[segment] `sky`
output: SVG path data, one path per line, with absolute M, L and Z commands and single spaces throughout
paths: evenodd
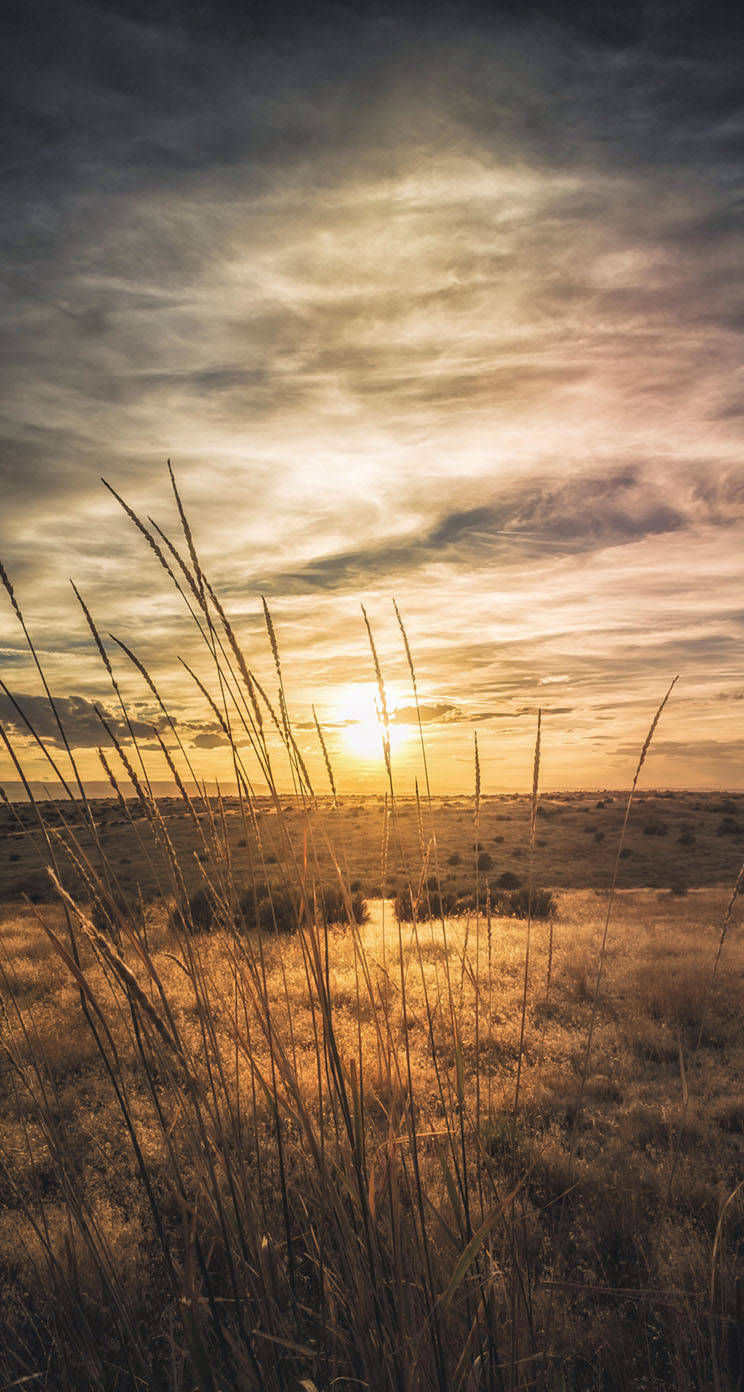
M 645 4 L 196 4 L 30 0 L 4 7 L 0 374 L 0 550 L 86 778 L 100 778 L 98 704 L 117 725 L 116 703 L 68 579 L 72 576 L 98 624 L 144 745 L 161 717 L 148 689 L 106 635 L 119 636 L 154 673 L 200 777 L 230 781 L 230 762 L 217 721 L 178 661 L 182 656 L 213 689 L 209 656 L 156 559 L 101 481 L 103 475 L 137 512 L 179 536 L 165 460 L 171 459 L 201 558 L 260 681 L 276 690 L 260 595 L 272 612 L 299 744 L 320 786 L 324 769 L 311 721 L 314 703 L 343 792 L 384 787 L 365 605 L 388 690 L 397 786 L 409 792 L 421 769 L 411 684 L 392 599 L 398 602 L 415 660 L 433 792 L 473 789 L 473 735 L 477 732 L 484 792 L 528 788 L 538 707 L 543 712 L 542 785 L 554 789 L 627 785 L 651 719 L 673 676 L 680 674 L 644 774 L 655 787 L 744 787 L 744 293 L 743 266 L 744 28 L 723 9 L 652 0 Z M 55 728 L 11 606 L 0 593 L 0 677 L 54 750 Z M 33 779 L 50 773 L 9 696 L 0 691 L 0 720 Z M 16 774 L 1 751 L 0 782 L 11 788 Z M 155 747 L 149 748 L 153 777 L 168 774 Z

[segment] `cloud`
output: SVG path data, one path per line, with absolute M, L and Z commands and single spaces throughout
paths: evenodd
M 458 692 L 457 706 L 431 699 L 440 741 L 469 719 L 503 721 L 510 702 L 531 703 L 568 671 L 574 708 L 593 712 L 612 691 L 651 688 L 668 664 L 717 689 L 739 678 L 744 503 L 740 272 L 744 208 L 738 192 L 744 133 L 740 104 L 742 21 L 661 0 L 621 6 L 436 4 L 246 6 L 56 0 L 40 28 L 28 4 L 5 9 L 11 70 L 0 94 L 5 116 L 3 267 L 0 548 L 56 682 L 90 704 L 96 687 L 87 635 L 65 600 L 67 577 L 74 573 L 103 631 L 119 631 L 166 684 L 169 704 L 184 722 L 195 715 L 174 664 L 191 641 L 178 599 L 98 481 L 102 470 L 138 509 L 175 524 L 162 461 L 172 455 L 205 563 L 258 664 L 259 589 L 277 610 L 301 728 L 311 704 L 366 658 L 356 601 L 399 595 L 419 637 L 415 652 L 431 690 Z M 193 721 L 193 747 L 220 760 L 221 732 Z M 32 690 L 32 663 L 12 648 L 15 685 Z M 386 657 L 401 647 L 392 620 L 380 635 Z
M 108 746 L 111 742 L 97 713 L 98 709 L 117 738 L 126 743 L 130 738 L 130 729 L 121 717 L 105 706 L 82 697 L 55 697 L 55 703 L 68 742 L 74 748 L 94 748 L 100 746 Z M 24 715 L 40 739 L 59 747 L 64 745 L 54 713 L 46 697 L 23 693 L 13 693 L 13 699 L 0 691 L 0 721 L 11 737 L 29 737 L 29 732 Z M 153 726 L 159 729 L 162 722 L 156 719 L 150 723 L 131 718 L 131 732 L 139 739 L 147 739 L 152 736 Z M 23 714 L 19 714 L 15 701 Z
M 420 718 L 422 724 L 435 723 L 449 723 L 463 719 L 462 714 L 456 706 L 446 702 L 432 703 L 420 703 L 418 708 L 414 705 L 405 705 L 397 706 L 390 714 L 390 723 L 417 725 Z
M 685 524 L 684 514 L 664 501 L 663 493 L 638 468 L 602 476 L 580 475 L 557 486 L 539 478 L 495 495 L 487 504 L 446 514 L 422 534 L 411 533 L 407 538 L 310 560 L 300 571 L 279 572 L 270 578 L 271 588 L 283 593 L 318 588 L 363 588 L 389 574 L 397 574 L 432 564 L 461 566 L 465 563 L 515 565 L 534 555 L 586 555 L 606 548 L 626 545 L 645 537 L 679 531 Z
M 202 732 L 194 736 L 191 742 L 193 747 L 200 749 L 209 750 L 229 746 L 229 741 L 224 734 L 215 732 L 215 733 Z
M 680 769 L 688 762 L 696 766 L 713 766 L 719 778 L 723 768 L 727 768 L 729 773 L 740 765 L 742 757 L 742 741 L 734 739 L 710 739 L 702 738 L 689 743 L 670 739 L 655 740 L 649 754 L 675 761 Z M 619 746 L 615 752 L 620 755 L 637 756 L 638 749 L 629 744 Z

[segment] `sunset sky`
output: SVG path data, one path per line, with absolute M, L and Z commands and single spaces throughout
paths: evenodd
M 96 703 L 116 708 L 67 578 L 74 578 L 104 633 L 120 635 L 155 673 L 202 776 L 230 780 L 230 763 L 211 714 L 178 665 L 179 653 L 211 682 L 208 656 L 152 554 L 99 480 L 103 474 L 137 511 L 178 534 L 165 462 L 170 456 L 203 560 L 260 679 L 273 686 L 260 594 L 272 609 L 300 744 L 323 787 L 310 706 L 315 703 L 344 792 L 384 787 L 374 727 L 374 675 L 360 604 L 374 629 L 393 713 L 395 769 L 403 792 L 420 772 L 407 667 L 392 602 L 399 602 L 416 663 L 435 793 L 470 789 L 477 729 L 485 792 L 528 787 L 538 705 L 544 712 L 543 786 L 618 787 L 628 784 L 651 717 L 673 675 L 680 675 L 645 775 L 651 786 L 744 787 L 744 46 L 740 28 L 682 0 L 634 5 L 243 5 L 27 1 L 6 7 L 2 240 L 2 487 L 0 549 L 87 774 L 98 779 Z M 12 609 L 0 592 L 0 676 L 44 732 L 54 730 Z M 115 659 L 146 743 L 156 709 L 145 687 Z M 0 721 L 15 739 L 19 718 L 0 695 Z M 33 778 L 46 774 L 41 757 L 19 736 Z M 0 753 L 0 784 L 15 777 Z

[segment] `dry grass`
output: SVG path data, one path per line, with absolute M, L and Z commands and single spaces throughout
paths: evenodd
M 609 812 L 606 838 L 580 837 L 604 858 L 592 887 L 567 890 L 541 873 L 558 897 L 554 920 L 489 916 L 490 886 L 474 861 L 493 821 L 510 815 L 482 798 L 476 749 L 474 805 L 404 807 L 391 789 L 387 805 L 346 806 L 316 797 L 292 732 L 275 632 L 266 612 L 278 691 L 268 699 L 257 686 L 185 532 L 188 562 L 136 521 L 191 605 L 215 664 L 214 709 L 231 730 L 240 798 L 229 807 L 198 797 L 154 803 L 139 777 L 136 743 L 115 750 L 116 763 L 138 781 L 132 804 L 40 808 L 32 844 L 11 807 L 20 842 L 55 865 L 59 888 L 7 909 L 0 933 L 3 1134 L 0 1140 L 0 1377 L 5 1385 L 73 1389 L 369 1389 L 373 1392 L 474 1392 L 479 1389 L 726 1389 L 742 1386 L 742 1057 L 738 1012 L 744 978 L 738 897 L 720 889 L 609 889 L 624 818 L 660 860 L 674 814 L 628 803 L 593 806 L 592 819 Z M 516 803 L 524 885 L 535 887 L 536 861 L 555 836 L 565 860 L 564 805 L 538 803 L 538 750 L 531 803 Z M 263 886 L 295 916 L 289 935 L 244 911 Z M 428 912 L 453 882 L 480 907 L 453 921 Z M 390 896 L 372 901 L 369 921 L 357 924 L 349 878 L 371 879 Z M 292 799 L 278 793 L 267 728 L 281 738 L 297 791 Z M 418 915 L 400 924 L 390 906 L 398 890 L 414 896 Z M 259 800 L 244 761 L 247 744 L 271 791 Z M 472 874 L 460 866 L 450 833 L 455 815 Z M 189 777 L 178 745 L 168 751 L 176 776 Z M 363 865 L 354 862 L 358 828 L 367 847 Z M 384 682 L 369 632 L 383 710 Z M 133 886 L 149 876 L 145 907 Z
M 492 950 L 492 1011 L 483 1010 L 476 1051 L 474 979 L 489 980 L 485 934 L 476 961 L 471 924 L 468 971 L 454 1037 L 447 1017 L 445 965 L 459 978 L 466 925 L 451 921 L 446 949 L 440 923 L 422 925 L 420 951 L 408 926 L 402 937 L 405 1014 L 395 919 L 377 903 L 357 940 L 347 927 L 329 932 L 328 975 L 335 1047 L 350 1080 L 352 1061 L 363 1083 L 365 1184 L 382 1237 L 392 1244 L 391 1165 L 397 1165 L 399 1223 L 411 1224 L 409 1262 L 417 1246 L 409 1122 L 415 1113 L 421 1180 L 427 1194 L 430 1255 L 442 1291 L 456 1266 L 465 1206 L 446 1186 L 454 1171 L 451 1130 L 460 1110 L 466 1115 L 471 1226 L 476 1229 L 516 1180 L 521 1184 L 512 1218 L 505 1212 L 488 1237 L 489 1260 L 505 1275 L 531 1274 L 530 1306 L 518 1312 L 520 1360 L 532 1341 L 557 1359 L 574 1387 L 605 1385 L 583 1368 L 581 1352 L 595 1343 L 605 1379 L 621 1330 L 641 1317 L 653 1346 L 625 1348 L 623 1386 L 637 1385 L 652 1370 L 657 1386 L 696 1386 L 697 1368 L 711 1366 L 708 1291 L 718 1215 L 740 1172 L 744 1124 L 738 1086 L 744 1051 L 735 1031 L 704 1040 L 695 1070 L 674 1189 L 666 1192 L 683 1119 L 678 1020 L 699 1024 L 700 995 L 689 984 L 705 979 L 715 939 L 701 940 L 699 922 L 723 914 L 725 895 L 704 891 L 687 898 L 681 915 L 648 891 L 621 895 L 617 904 L 606 978 L 573 1158 L 582 1043 L 592 1005 L 588 992 L 576 992 L 576 962 L 590 961 L 601 930 L 602 902 L 587 892 L 563 892 L 555 925 L 553 999 L 544 1009 L 547 931 L 535 933 L 522 1058 L 521 1107 L 515 1134 L 512 1109 L 519 1041 L 525 923 L 497 919 Z M 77 1298 L 90 1313 L 109 1302 L 112 1279 L 129 1317 L 114 1334 L 109 1322 L 94 1330 L 96 1347 L 121 1364 L 117 1342 L 132 1328 L 167 1386 L 177 1312 L 125 1121 L 68 977 L 30 908 L 6 915 L 2 935 L 17 973 L 4 984 L 18 1005 L 7 1015 L 0 1267 L 13 1298 L 8 1309 L 9 1373 L 56 1349 L 61 1336 L 48 1302 Z M 88 988 L 109 1021 L 132 1121 L 172 1246 L 191 1240 L 185 1217 L 200 1194 L 214 1280 L 230 1283 L 217 1255 L 221 1236 L 212 1185 L 228 1189 L 238 1176 L 249 1191 L 236 1197 L 230 1232 L 236 1245 L 248 1204 L 261 1207 L 259 1244 L 271 1239 L 274 1319 L 287 1342 L 306 1342 L 305 1358 L 285 1352 L 272 1372 L 263 1355 L 261 1376 L 281 1387 L 306 1372 L 322 1387 L 316 1311 L 298 1310 L 291 1295 L 271 1097 L 254 1091 L 257 1078 L 270 1079 L 273 1056 L 285 1060 L 287 1090 L 319 1117 L 315 999 L 301 935 L 264 941 L 265 989 L 275 1035 L 269 1040 L 248 985 L 250 945 L 222 930 L 185 945 L 169 924 L 166 908 L 149 910 L 150 973 L 161 981 L 181 1046 L 198 1081 L 207 1137 L 192 1135 L 197 1107 L 167 1058 L 157 1055 L 158 1087 L 150 1093 L 122 994 L 89 944 L 80 943 Z M 321 1202 L 322 1177 L 299 1114 L 284 1111 L 285 1183 L 292 1202 L 291 1238 L 309 1300 L 321 1236 L 311 1204 Z M 729 951 L 721 999 L 709 1015 L 716 1022 L 744 986 L 744 952 L 738 943 Z M 736 1239 L 744 1217 L 736 1203 L 722 1239 L 727 1256 L 724 1292 L 736 1297 Z M 204 1002 L 209 1002 L 210 1055 L 224 1070 L 219 1118 L 205 1057 Z M 45 993 L 16 990 L 33 958 Z M 685 1364 L 674 1338 L 681 1307 L 690 1342 Z M 446 1321 L 467 1338 L 464 1293 Z M 639 1048 L 648 1031 L 662 1031 L 666 1050 Z M 65 931 L 61 908 L 43 911 L 53 932 Z M 337 1184 L 345 1156 L 335 1154 L 326 1181 Z M 327 1211 L 327 1257 L 340 1238 Z M 552 1385 L 547 1362 L 527 1385 Z M 333 1135 L 332 1095 L 323 1090 L 326 1125 Z M 220 1171 L 212 1176 L 203 1148 L 207 1142 Z M 480 1129 L 475 1130 L 476 1081 L 481 1091 Z M 337 1321 L 348 1292 L 334 1293 Z M 669 973 L 669 961 L 685 964 L 679 977 Z M 362 957 L 370 980 L 359 986 Z M 197 1301 L 208 1324 L 208 1298 Z M 510 1250 L 518 1222 L 519 1249 Z

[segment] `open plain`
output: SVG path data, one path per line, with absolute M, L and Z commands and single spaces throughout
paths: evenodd
M 531 858 L 529 798 L 482 798 L 450 798 L 421 809 L 414 800 L 344 799 L 339 806 L 258 803 L 251 825 L 238 801 L 205 802 L 196 811 L 169 798 L 154 819 L 144 803 L 45 806 L 44 826 L 71 897 L 66 910 L 41 863 L 50 857 L 29 805 L 4 808 L 0 967 L 3 1019 L 0 1233 L 2 1386 L 285 1388 L 739 1388 L 744 1372 L 742 1353 L 744 1103 L 742 1099 L 744 956 L 736 882 L 744 846 L 744 795 L 642 792 L 634 804 L 610 896 L 626 798 L 607 793 L 549 795 L 537 802 Z M 261 882 L 261 894 L 276 904 L 294 886 L 292 932 L 246 924 L 236 892 Z M 530 886 L 547 894 L 542 917 L 511 914 L 505 894 Z M 87 893 L 101 851 L 118 899 Z M 334 923 L 322 900 L 334 880 L 350 892 Z M 183 867 L 182 917 L 166 884 L 174 862 Z M 457 917 L 438 915 L 440 889 L 459 902 Z M 394 894 L 414 899 L 414 913 L 398 923 Z M 353 894 L 366 899 L 367 916 L 347 913 Z

